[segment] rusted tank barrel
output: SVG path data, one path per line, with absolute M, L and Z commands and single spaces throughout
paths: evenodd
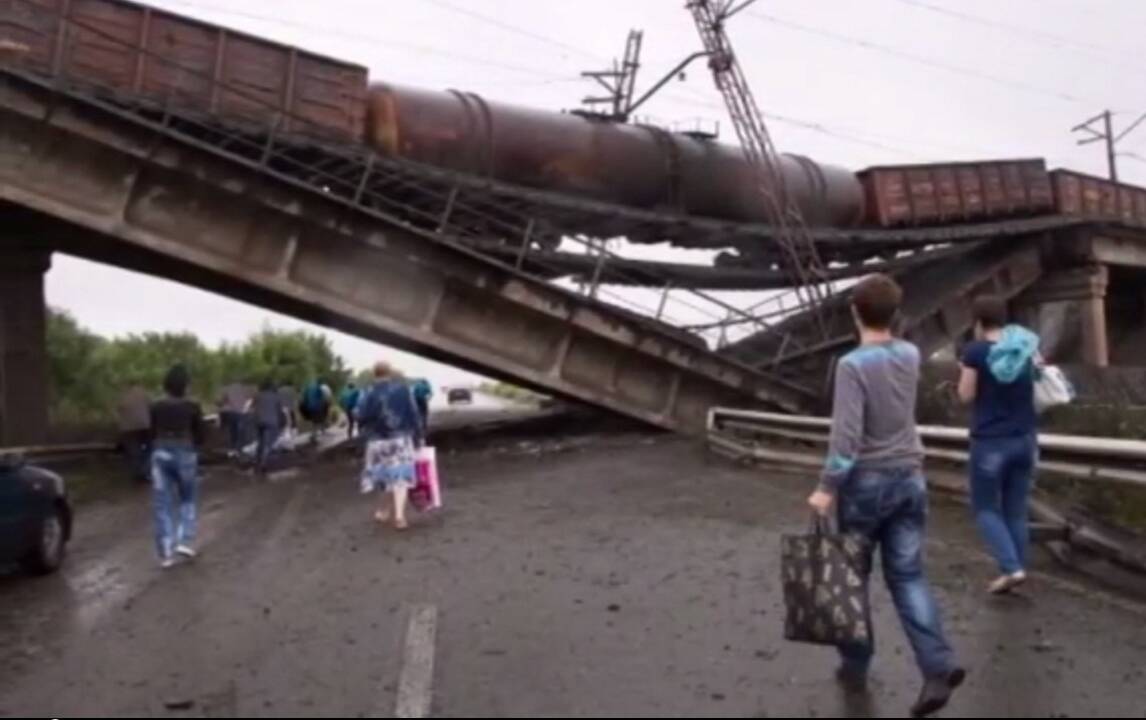
M 768 204 L 753 183 L 751 170 L 736 147 L 649 126 L 629 125 L 490 102 L 474 94 L 456 91 L 440 92 L 376 83 L 369 92 L 368 141 L 385 154 L 521 185 L 646 209 L 667 210 L 740 222 L 769 222 Z M 864 207 L 862 187 L 855 174 L 843 168 L 821 165 L 801 156 L 786 155 L 780 160 L 786 188 L 810 225 L 848 227 L 861 223 Z

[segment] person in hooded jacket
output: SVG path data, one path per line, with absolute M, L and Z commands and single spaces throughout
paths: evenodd
M 998 566 L 1000 574 L 987 588 L 991 594 L 1007 593 L 1026 582 L 1029 543 L 1028 506 L 1037 460 L 1037 414 L 1034 402 L 1034 384 L 1042 363 L 1037 335 L 1022 326 L 1007 324 L 1007 306 L 1003 298 L 985 295 L 977 299 L 973 306 L 976 339 L 967 345 L 962 355 L 958 393 L 961 401 L 972 405 L 970 475 L 972 507 L 979 530 Z

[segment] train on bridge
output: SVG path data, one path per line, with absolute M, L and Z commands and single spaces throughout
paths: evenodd
M 225 124 L 316 145 L 365 144 L 387 157 L 553 194 L 676 217 L 707 218 L 734 224 L 768 224 L 770 211 L 739 148 L 704 137 L 569 113 L 548 112 L 488 101 L 473 93 L 432 91 L 371 82 L 365 68 L 125 0 L 7 0 L 0 4 L 0 52 L 17 65 L 133 102 L 148 101 L 186 113 L 205 113 Z M 811 228 L 916 228 L 1053 215 L 1082 215 L 1146 227 L 1146 191 L 1065 170 L 1049 171 L 1042 159 L 1032 159 L 875 167 L 857 173 L 793 154 L 778 159 L 785 192 Z M 684 247 L 714 247 L 712 239 L 700 233 L 659 231 L 626 233 L 633 242 L 665 242 Z M 588 209 L 562 229 L 598 236 L 609 225 Z M 722 244 L 751 252 L 760 239 L 736 239 L 732 233 Z

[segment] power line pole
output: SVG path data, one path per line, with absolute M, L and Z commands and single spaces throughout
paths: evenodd
M 643 44 L 643 32 L 636 30 L 631 30 L 628 37 L 623 59 L 614 61 L 609 70 L 581 72 L 582 77 L 594 80 L 607 91 L 607 95 L 585 97 L 582 102 L 586 109 L 573 111 L 581 115 L 624 123 L 630 121 L 634 112 L 675 79 L 684 79 L 684 70 L 695 61 L 708 56 L 707 52 L 695 52 L 685 58 L 640 96 L 636 98 L 636 84 L 638 72 L 641 68 L 641 55 Z M 606 106 L 609 110 L 601 111 L 600 106 Z
M 629 34 L 623 59 L 619 62 L 615 61 L 609 70 L 583 72 L 582 77 L 593 79 L 607 91 L 608 95 L 586 97 L 582 102 L 589 109 L 588 114 L 604 117 L 614 121 L 623 122 L 627 121 L 633 104 L 636 78 L 641 65 L 640 59 L 643 42 L 643 33 L 633 29 Z M 604 113 L 596 108 L 603 105 L 609 108 Z
M 1087 132 L 1090 136 L 1078 141 L 1079 146 L 1101 141 L 1105 142 L 1108 165 L 1109 179 L 1114 182 L 1118 182 L 1117 163 L 1117 158 L 1121 153 L 1117 152 L 1117 144 L 1146 121 L 1146 113 L 1143 114 L 1116 136 L 1113 125 L 1113 113 L 1109 109 L 1072 128 L 1072 132 Z M 1092 126 L 1101 121 L 1103 127 L 1102 131 L 1097 130 Z

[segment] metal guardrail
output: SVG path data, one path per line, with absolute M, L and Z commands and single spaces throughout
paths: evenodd
M 802 450 L 791 445 L 797 443 L 827 444 L 830 420 L 822 417 L 796 416 L 713 407 L 708 416 L 708 440 L 712 451 L 736 460 L 753 460 L 816 471 L 823 465 L 823 452 Z M 1138 574 L 1146 574 L 1146 549 L 1139 538 L 1090 519 L 1060 511 L 1044 498 L 1032 497 L 1030 501 L 1031 539 L 1046 543 L 1053 556 L 1068 566 L 1075 567 L 1072 551 L 1077 550 Z M 1040 471 L 1077 480 L 1110 482 L 1146 488 L 1146 442 L 1129 440 L 1049 434 L 1041 434 L 1039 438 L 1040 454 L 1038 465 Z M 922 426 L 920 431 L 928 458 L 965 464 L 969 461 L 968 432 L 961 428 Z M 960 483 L 953 485 L 930 478 L 940 490 L 964 494 L 966 488 Z
M 707 434 L 710 447 L 725 455 L 814 467 L 822 465 L 822 454 L 775 448 L 775 441 L 785 440 L 826 445 L 830 428 L 830 418 L 803 416 L 725 408 L 711 408 L 707 420 Z M 1146 441 L 1054 434 L 1038 434 L 1040 454 L 1037 467 L 1041 471 L 1081 480 L 1105 481 L 1146 488 Z M 969 461 L 969 434 L 966 429 L 938 426 L 919 426 L 919 433 L 924 442 L 927 457 L 964 464 Z
M 116 443 L 76 443 L 74 444 L 64 444 L 10 447 L 0 447 L 0 465 L 11 464 L 17 464 L 27 461 L 35 461 L 47 458 L 72 458 L 88 456 L 111 454 L 117 450 Z

